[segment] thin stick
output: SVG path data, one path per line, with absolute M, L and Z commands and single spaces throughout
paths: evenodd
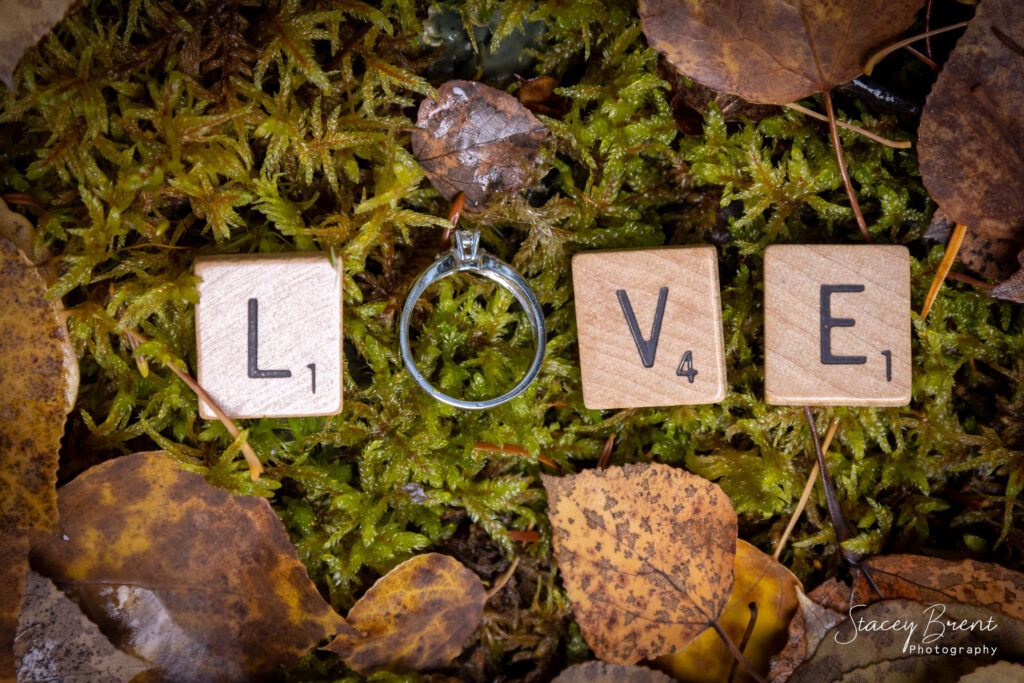
M 996 286 L 992 284 L 960 272 L 950 270 L 947 274 L 947 278 L 968 284 L 985 290 L 992 289 Z
M 938 69 L 938 64 L 926 55 L 909 45 L 906 45 L 902 48 L 922 61 L 933 71 Z
M 753 666 L 731 640 L 717 621 L 713 621 L 709 624 L 718 634 L 734 657 L 758 683 L 767 683 L 767 681 Z
M 785 546 L 809 499 L 820 470 L 819 466 L 816 461 L 809 475 L 801 496 L 784 532 L 776 544 L 773 558 L 778 561 Z M 839 427 L 839 418 L 834 418 L 826 434 L 822 447 L 822 451 L 827 454 L 830 444 Z
M 855 132 L 883 145 L 899 149 L 908 149 L 912 147 L 911 141 L 896 141 L 888 139 L 873 133 L 863 128 L 856 126 L 837 120 L 836 123 L 839 127 Z M 824 122 L 828 121 L 827 117 L 813 110 L 796 103 L 791 103 L 783 106 Z
M 924 28 L 925 32 L 931 31 L 931 15 L 933 7 L 933 0 L 927 0 L 924 12 Z M 926 53 L 929 58 L 933 58 L 931 35 L 925 38 L 925 43 Z
M 840 552 L 844 560 L 853 567 L 859 567 L 861 556 L 843 547 L 842 543 L 850 538 L 850 531 L 842 512 L 835 491 L 834 484 L 826 464 L 811 410 L 809 406 L 804 406 L 803 411 L 808 425 L 819 467 L 828 511 L 833 524 Z
M 936 35 L 967 26 L 968 22 L 960 22 L 941 28 L 925 32 L 900 41 L 890 45 L 880 50 L 870 57 L 867 61 L 864 68 L 864 73 L 870 75 L 877 64 L 889 54 L 898 49 L 922 39 L 926 39 Z
M 509 568 L 496 582 L 487 592 L 485 596 L 485 602 L 499 592 L 507 583 L 515 571 L 520 561 L 520 556 L 517 555 L 514 559 Z
M 500 446 L 487 442 L 478 442 L 474 444 L 474 449 L 489 452 L 519 455 L 525 457 L 530 457 L 530 452 L 521 446 L 513 445 L 508 445 Z M 558 471 L 560 471 L 559 465 L 543 454 L 538 454 L 537 458 L 538 462 L 548 465 Z
M 932 282 L 921 310 L 921 320 L 925 319 L 929 312 L 945 278 L 949 272 L 959 250 L 967 230 L 965 225 L 957 223 L 948 242 L 945 253 Z
M 750 617 L 745 631 L 738 649 L 742 652 L 748 643 L 756 625 L 758 613 L 757 603 L 753 601 L 748 603 L 748 608 L 750 612 Z M 734 660 L 728 676 L 727 683 L 733 683 L 737 670 L 738 660 Z
M 242 434 L 235 424 L 204 389 L 189 375 L 176 367 L 172 362 L 164 364 L 175 374 L 208 405 L 230 434 L 236 441 Z M 251 447 L 246 441 L 242 441 L 240 447 L 249 467 L 249 473 L 252 481 L 257 481 L 264 470 L 259 459 Z M 130 330 L 122 330 L 135 347 L 149 340 L 143 334 Z
M 840 140 L 838 135 L 837 122 L 835 114 L 829 93 L 825 91 L 823 96 L 829 124 L 830 134 L 844 186 L 849 198 L 853 212 L 866 243 L 871 243 L 872 240 L 855 194 L 843 154 Z
M 609 465 L 613 449 L 615 438 L 615 434 L 611 434 L 607 439 L 605 443 L 600 457 L 597 466 L 598 469 L 606 469 Z

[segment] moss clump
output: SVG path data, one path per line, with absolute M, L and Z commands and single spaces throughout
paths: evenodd
M 91 0 L 66 19 L 24 59 L 0 109 L 0 191 L 32 194 L 46 209 L 29 209 L 44 241 L 62 256 L 63 274 L 50 293 L 70 306 L 70 328 L 82 362 L 82 389 L 65 448 L 65 476 L 98 459 L 158 445 L 220 487 L 271 498 L 311 574 L 340 611 L 372 580 L 412 554 L 434 546 L 458 556 L 488 580 L 500 575 L 513 552 L 526 556 L 502 604 L 491 604 L 478 640 L 453 667 L 481 681 L 499 671 L 541 679 L 586 654 L 552 564 L 540 473 L 543 455 L 565 472 L 593 466 L 609 436 L 616 435 L 612 462 L 658 461 L 679 465 L 720 482 L 741 515 L 741 535 L 767 549 L 780 532 L 813 463 L 800 411 L 762 403 L 762 249 L 774 242 L 850 242 L 858 239 L 823 126 L 788 112 L 746 125 L 727 125 L 715 108 L 706 117 L 703 136 L 683 136 L 675 123 L 656 54 L 646 46 L 634 8 L 617 2 L 519 3 L 472 2 L 457 7 L 467 24 L 493 25 L 492 50 L 525 20 L 547 25 L 531 46 L 535 73 L 557 77 L 570 109 L 560 119 L 544 118 L 551 131 L 534 189 L 465 220 L 483 231 L 486 247 L 523 271 L 546 309 L 549 338 L 543 373 L 530 393 L 483 414 L 460 412 L 429 399 L 404 372 L 397 349 L 396 315 L 413 277 L 436 255 L 448 208 L 429 186 L 408 147 L 417 102 L 435 91 L 421 75 L 440 53 L 421 41 L 428 8 L 410 0 L 309 4 L 107 2 Z M 862 552 L 912 551 L 978 557 L 1021 569 L 1024 384 L 1024 319 L 1019 308 L 949 283 L 925 322 L 914 317 L 914 401 L 907 409 L 819 409 L 819 430 L 834 416 L 842 425 L 829 460 L 844 508 L 861 533 L 850 544 Z M 230 436 L 218 423 L 199 420 L 193 394 L 159 363 L 143 367 L 142 353 L 193 366 L 195 281 L 190 266 L 199 254 L 327 249 L 345 264 L 346 410 L 335 418 L 246 420 L 244 434 L 268 467 L 266 477 L 252 484 Z M 608 412 L 588 411 L 581 402 L 569 259 L 580 250 L 702 242 L 706 237 L 719 243 L 730 394 L 719 405 Z M 419 322 L 421 362 L 449 391 L 496 395 L 510 384 L 518 359 L 531 352 L 511 299 L 474 280 L 446 282 Z M 843 133 L 845 148 L 872 232 L 880 243 L 908 243 L 912 249 L 914 306 L 919 306 L 942 252 L 919 241 L 932 207 L 919 181 L 914 155 Z M 810 581 L 842 571 L 822 499 L 814 499 L 782 560 Z M 897 121 L 847 100 L 842 112 L 883 135 L 906 138 Z M 332 663 L 310 659 L 304 677 L 338 676 Z M 155 341 L 134 352 L 123 330 L 139 330 Z M 508 532 L 539 529 L 541 542 L 523 547 Z

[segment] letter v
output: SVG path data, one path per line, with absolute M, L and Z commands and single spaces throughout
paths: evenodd
M 644 366 L 648 369 L 654 365 L 656 352 L 668 293 L 668 287 L 660 287 L 657 307 L 649 339 L 644 341 L 627 294 L 625 290 L 617 290 L 617 296 L 631 333 Z

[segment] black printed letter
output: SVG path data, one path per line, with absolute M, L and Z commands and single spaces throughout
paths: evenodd
M 644 367 L 649 368 L 654 365 L 659 336 L 668 292 L 668 287 L 661 287 L 651 334 L 649 340 L 644 340 L 638 326 L 637 321 L 625 290 L 617 290 L 616 294 L 639 353 L 641 357 Z
M 285 378 L 291 376 L 291 372 L 287 370 L 259 370 L 258 365 L 258 300 L 252 297 L 248 302 L 248 377 L 253 378 Z
M 830 331 L 834 327 L 852 327 L 856 324 L 853 318 L 832 318 L 830 296 L 834 293 L 854 293 L 864 291 L 865 286 L 859 285 L 821 285 L 820 294 L 820 353 L 821 363 L 826 365 L 843 364 L 865 364 L 868 359 L 864 356 L 840 356 L 832 354 L 831 349 Z

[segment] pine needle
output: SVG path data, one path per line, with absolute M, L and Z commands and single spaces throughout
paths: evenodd
M 949 272 L 959 250 L 967 230 L 967 226 L 957 223 L 947 245 L 946 251 L 931 284 L 923 305 L 920 317 L 923 321 L 928 314 L 946 277 Z
M 840 127 L 854 132 L 874 141 L 889 147 L 900 149 L 910 149 L 913 144 L 909 141 L 896 141 L 885 138 L 860 127 L 836 120 L 836 125 Z M 798 112 L 824 122 L 828 122 L 828 117 L 813 110 L 796 103 L 791 103 L 784 106 Z
M 778 560 L 808 501 L 820 471 L 818 463 L 816 461 L 809 475 L 801 496 L 785 530 L 776 544 L 773 559 Z M 825 437 L 822 447 L 823 452 L 827 454 L 828 449 L 839 426 L 839 418 L 833 418 Z

